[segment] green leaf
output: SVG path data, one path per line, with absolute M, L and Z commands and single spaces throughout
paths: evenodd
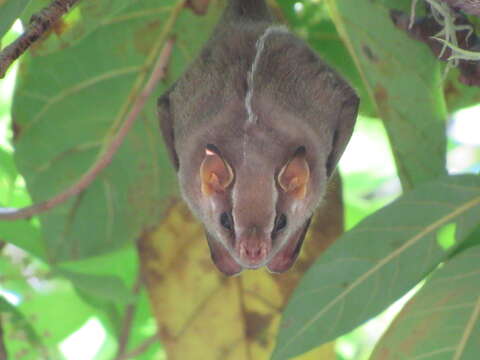
M 368 94 L 348 50 L 339 35 L 332 20 L 329 16 L 325 5 L 321 2 L 302 1 L 294 3 L 290 1 L 280 1 L 279 4 L 282 8 L 283 12 L 287 19 L 291 29 L 306 41 L 321 57 L 326 63 L 337 71 L 349 81 L 353 85 L 361 99 L 360 106 L 360 112 L 365 115 L 372 116 L 376 116 L 376 110 L 371 100 L 369 99 Z M 294 6 L 300 3 L 303 7 L 300 12 L 294 11 Z
M 41 232 L 39 228 L 33 224 L 31 220 L 23 220 L 19 221 L 13 222 L 0 221 L 0 240 L 10 243 L 24 250 L 30 254 L 37 257 L 42 260 L 46 260 L 46 256 L 41 237 Z
M 158 222 L 168 205 L 168 198 L 177 191 L 176 179 L 161 138 L 156 111 L 156 99 L 181 73 L 203 44 L 219 13 L 219 8 L 212 5 L 208 16 L 198 17 L 184 7 L 183 1 L 166 1 L 146 0 L 134 2 L 113 17 L 103 21 L 101 25 L 70 47 L 50 55 L 26 57 L 20 68 L 19 81 L 14 98 L 13 117 L 18 132 L 15 141 L 15 158 L 19 171 L 24 175 L 28 189 L 35 203 L 46 199 L 69 187 L 90 167 L 124 119 L 134 97 L 145 83 L 161 48 L 169 35 L 176 35 L 175 49 L 170 62 L 168 78 L 158 85 L 109 167 L 101 173 L 92 185 L 80 195 L 40 217 L 45 247 L 49 261 L 54 262 L 85 258 L 112 251 L 137 238 L 144 229 Z M 111 4 L 109 0 L 95 1 L 99 8 Z
M 371 100 L 375 103 L 378 114 L 384 122 L 392 147 L 399 175 L 404 189 L 410 189 L 417 184 L 431 180 L 445 173 L 446 141 L 445 130 L 446 108 L 443 96 L 441 75 L 439 69 L 439 63 L 426 46 L 410 38 L 403 32 L 395 27 L 390 18 L 389 9 L 383 1 L 351 0 L 326 0 L 333 20 L 349 51 L 355 62 Z
M 102 292 L 98 294 L 95 288 L 91 286 L 87 288 L 77 286 L 76 289 L 79 296 L 87 303 L 96 309 L 98 313 L 103 314 L 100 318 L 106 330 L 117 336 L 120 328 L 121 316 L 125 309 L 124 306 L 131 301 L 137 304 L 138 299 L 132 295 L 130 290 L 137 279 L 139 270 L 138 259 L 135 246 L 132 244 L 120 250 L 85 259 L 60 263 L 58 267 L 63 270 L 86 276 L 98 276 L 114 278 L 121 281 L 120 295 L 117 290 L 117 296 L 121 296 L 122 302 L 116 299 L 112 300 L 111 296 L 107 296 Z M 135 314 L 138 314 L 138 305 L 136 305 L 137 310 Z
M 0 313 L 4 315 L 9 314 L 6 320 L 7 320 L 16 326 L 23 329 L 25 331 L 26 337 L 28 341 L 36 345 L 40 344 L 40 339 L 31 326 L 28 321 L 19 311 L 2 296 L 0 296 Z
M 14 191 L 15 185 L 15 181 L 18 175 L 13 159 L 13 154 L 10 152 L 0 147 L 0 205 L 4 206 L 10 203 L 12 199 Z
M 139 265 L 135 245 L 131 244 L 122 249 L 105 254 L 75 261 L 63 262 L 56 265 L 63 270 L 90 275 L 115 276 L 119 278 L 124 282 L 131 285 L 137 279 Z
M 45 261 L 45 251 L 41 239 L 41 234 L 38 225 L 34 226 L 34 221 L 30 220 L 20 220 L 22 221 L 10 222 L 0 221 L 0 240 L 6 242 L 10 243 Z M 29 200 L 25 188 L 16 186 L 16 180 L 19 176 L 13 160 L 13 154 L 0 147 L 0 205 L 13 207 L 20 206 L 25 206 L 25 200 Z
M 124 304 L 133 301 L 134 297 L 123 281 L 118 276 L 98 275 L 94 275 L 79 273 L 58 268 L 55 269 L 55 273 L 66 278 L 71 281 L 74 286 L 87 293 L 100 299 L 111 301 L 111 302 Z
M 86 304 L 78 297 L 73 288 L 65 281 L 56 280 L 48 283 L 49 287 L 45 292 L 32 291 L 19 306 L 20 311 L 29 318 L 35 319 L 32 323 L 38 334 L 41 334 L 43 343 L 51 349 L 57 348 L 58 344 L 82 326 L 91 317 L 96 315 L 92 308 Z
M 128 344 L 128 348 L 132 350 L 142 345 L 147 338 L 149 338 L 157 333 L 157 326 L 155 322 L 155 318 L 152 317 L 151 306 L 147 291 L 144 290 L 139 293 L 138 300 L 135 305 L 135 314 Z M 149 347 L 150 349 L 135 359 L 143 360 L 156 359 L 153 354 L 159 352 L 160 342 L 156 342 Z
M 480 103 L 480 92 L 476 86 L 468 86 L 460 82 L 459 79 L 460 74 L 458 69 L 453 68 L 455 69 L 451 69 L 445 82 L 444 91 L 445 97 L 447 104 L 449 112 L 451 113 L 464 108 L 477 105 Z
M 12 186 L 18 174 L 14 163 L 12 153 L 0 147 L 0 184 L 2 185 L 2 189 L 4 189 L 4 186 Z
M 121 330 L 123 316 L 123 308 L 119 307 L 120 303 L 115 304 L 109 299 L 105 299 L 93 294 L 90 290 L 86 291 L 76 286 L 75 291 L 76 293 L 83 302 L 89 305 L 96 310 L 98 318 L 101 322 L 105 329 L 117 339 Z
M 415 285 L 453 251 L 453 247 L 444 250 L 437 240 L 439 231 L 446 225 L 454 223 L 463 228 L 462 239 L 457 233 L 457 246 L 476 226 L 468 218 L 480 219 L 480 177 L 471 175 L 445 177 L 420 186 L 369 217 L 334 243 L 320 259 L 308 270 L 286 308 L 273 359 L 285 359 L 305 352 L 345 333 L 381 311 Z
M 30 1 L 31 0 L 0 0 L 0 40 L 12 25 L 14 23 L 15 19 L 19 18 L 23 11 Z
M 68 281 L 56 278 L 52 280 L 45 276 L 51 271 L 48 267 L 32 258 L 12 248 L 6 248 L 0 260 L 1 287 L 4 292 L 15 296 L 17 304 L 13 306 L 19 317 L 28 320 L 29 332 L 35 333 L 35 338 L 28 340 L 28 332 L 17 325 L 12 319 L 3 318 L 3 323 L 6 333 L 5 337 L 11 358 L 21 358 L 19 354 L 25 353 L 25 358 L 32 359 L 61 359 L 61 356 L 54 356 L 58 351 L 57 345 L 71 334 L 77 330 L 91 317 L 97 315 L 94 310 L 81 301 Z
M 14 355 L 18 351 L 23 350 L 24 355 L 31 355 L 38 354 L 38 351 L 42 352 L 46 351 L 41 339 L 26 317 L 13 305 L 8 302 L 3 296 L 0 296 L 0 313 L 2 320 L 2 326 L 6 328 L 2 337 L 7 338 L 20 338 L 23 340 L 19 341 L 11 340 L 7 342 L 7 348 L 10 355 Z M 25 346 L 25 341 L 29 345 Z
M 401 358 L 408 359 L 450 359 L 465 360 L 476 359 L 480 353 L 480 291 L 480 247 L 476 246 L 464 252 L 447 262 L 445 266 L 436 271 L 426 284 L 404 307 L 377 345 L 370 359 L 375 360 L 380 359 L 384 360 Z
M 106 24 L 117 17 L 120 12 L 133 3 L 138 3 L 140 0 L 116 0 L 114 1 L 99 0 L 95 1 L 80 1 L 55 23 L 45 36 L 37 40 L 31 49 L 36 55 L 44 55 L 73 46 L 98 28 Z M 50 0 L 37 0 L 31 2 L 24 12 L 21 18 L 24 24 L 28 24 L 32 15 L 38 13 L 44 8 L 53 2 Z
M 471 247 L 480 246 L 480 223 L 474 230 L 468 238 L 468 239 L 458 246 L 455 250 L 451 255 L 450 257 L 454 257 L 458 254 L 466 250 Z

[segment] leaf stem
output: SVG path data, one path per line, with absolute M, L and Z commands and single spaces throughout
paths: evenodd
M 159 335 L 155 334 L 148 338 L 141 344 L 136 348 L 131 351 L 126 353 L 123 355 L 116 358 L 116 360 L 123 360 L 135 358 L 140 355 L 144 353 L 149 347 L 158 342 L 158 336 Z
M 135 300 L 126 306 L 124 320 L 123 318 L 123 323 L 119 338 L 119 344 L 117 352 L 115 359 L 121 359 L 125 355 L 130 335 L 132 325 L 136 308 L 136 304 L 137 300 Z M 141 289 L 142 283 L 142 278 L 141 271 L 139 271 L 134 286 L 133 284 L 132 294 L 138 295 Z

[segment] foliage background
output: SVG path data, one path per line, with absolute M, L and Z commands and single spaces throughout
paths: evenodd
M 145 288 L 139 285 L 139 265 L 135 240 L 146 237 L 168 245 L 165 227 L 175 223 L 184 211 L 176 209 L 176 181 L 161 141 L 155 112 L 155 97 L 161 94 L 182 72 L 206 40 L 223 7 L 222 1 L 211 1 L 207 15 L 197 15 L 180 0 L 83 1 L 25 56 L 0 84 L 0 205 L 20 207 L 48 198 L 75 181 L 91 165 L 121 123 L 136 93 L 141 87 L 165 39 L 175 34 L 176 43 L 167 79 L 158 88 L 113 162 L 85 193 L 35 219 L 0 223 L 3 256 L 0 260 L 0 304 L 3 341 L 11 358 L 34 359 L 112 359 L 125 341 L 125 328 L 130 335 L 124 345 L 131 351 L 145 345 L 146 350 L 133 357 L 139 360 L 165 356 L 163 347 L 155 340 L 156 325 Z M 423 44 L 416 42 L 392 25 L 388 9 L 410 10 L 410 1 L 368 0 L 289 1 L 278 1 L 274 10 L 328 62 L 350 80 L 362 98 L 361 114 L 354 135 L 340 166 L 343 174 L 347 230 L 397 197 L 404 190 L 420 189 L 413 197 L 424 194 L 428 203 L 445 191 L 429 183 L 447 173 L 477 172 L 480 167 L 479 138 L 479 110 L 456 112 L 480 103 L 480 91 L 459 84 L 455 69 L 442 81 L 443 67 Z M 470 247 L 480 243 L 475 227 L 479 218 L 477 206 L 461 216 L 461 225 L 453 218 L 433 234 L 450 252 L 439 251 L 435 261 L 418 253 L 401 255 L 401 268 L 420 267 L 418 280 L 391 285 L 391 277 L 368 286 L 361 295 L 350 294 L 364 300 L 374 287 L 380 289 L 367 317 L 338 324 L 335 355 L 326 347 L 324 358 L 367 359 L 391 312 L 347 333 L 394 301 L 453 253 L 464 257 L 463 267 L 477 255 L 460 252 L 466 238 Z M 21 1 L 0 0 L 0 34 L 5 45 L 16 37 L 15 29 L 7 30 L 18 16 L 25 23 L 31 15 L 50 1 L 42 0 Z M 317 280 L 342 255 L 337 252 L 349 239 L 343 239 L 315 265 L 302 284 Z M 254 274 L 243 275 L 245 289 L 255 292 L 260 285 L 274 301 L 284 302 L 261 274 L 258 285 L 247 283 Z M 171 294 L 178 313 L 187 313 L 184 288 L 176 289 L 167 283 L 159 290 Z M 468 179 L 469 195 L 453 193 L 446 199 L 453 204 L 479 198 L 478 179 Z M 198 295 L 198 278 L 173 277 L 173 284 L 186 283 L 193 299 Z M 193 238 L 200 238 L 192 219 L 178 225 Z M 291 353 L 300 354 L 324 342 L 316 339 L 317 343 L 295 345 Z M 281 342 L 294 337 L 295 326 L 282 327 Z M 419 210 L 414 220 L 429 223 L 421 214 L 432 212 L 432 204 Z M 388 224 L 386 239 L 396 224 L 390 215 L 378 220 Z M 377 243 L 365 241 L 359 244 L 367 252 L 373 252 Z M 336 270 L 351 280 L 357 276 L 355 268 L 348 274 L 343 266 Z M 262 330 L 259 334 L 273 341 L 276 329 Z M 474 296 L 480 292 L 477 281 L 466 282 Z M 258 317 L 248 321 L 263 323 L 258 305 L 251 305 Z M 398 344 L 394 334 L 385 340 L 390 348 Z M 223 328 L 208 326 L 208 315 L 199 322 L 218 332 Z M 160 248 L 172 257 L 180 249 Z M 440 317 L 437 329 L 451 320 L 447 317 Z M 434 349 L 440 338 L 434 338 L 426 349 Z M 129 309 L 134 309 L 130 326 L 126 320 Z M 209 254 L 201 247 L 195 260 Z M 293 305 L 286 311 L 303 317 Z M 385 355 L 380 345 L 372 357 Z M 475 303 L 475 299 L 456 299 L 461 303 Z M 399 217 L 413 211 L 406 205 Z M 216 306 L 226 306 L 221 295 Z M 278 328 L 280 318 L 270 320 Z M 378 256 L 385 257 L 391 250 L 387 249 Z M 198 350 L 209 344 L 194 344 Z M 249 344 L 250 352 L 261 351 Z M 303 316 L 312 315 L 306 306 Z M 182 343 L 183 350 L 194 345 Z M 347 305 L 345 315 L 352 318 Z M 161 271 L 171 274 L 169 266 Z M 420 299 L 433 297 L 428 293 Z

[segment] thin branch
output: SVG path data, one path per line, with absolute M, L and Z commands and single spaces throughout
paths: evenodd
M 55 23 L 76 4 L 80 0 L 54 0 L 52 3 L 31 17 L 29 26 L 21 36 L 11 44 L 3 49 L 0 55 L 0 79 L 4 77 L 11 64 L 18 58 Z
M 126 353 L 122 356 L 119 357 L 115 360 L 122 360 L 133 359 L 142 354 L 146 351 L 149 347 L 158 342 L 158 336 L 159 335 L 155 334 L 148 338 L 141 344 L 136 348 L 130 352 Z
M 141 93 L 137 96 L 131 110 L 123 124 L 104 152 L 86 173 L 73 185 L 61 193 L 41 203 L 27 207 L 18 209 L 8 208 L 0 208 L 0 220 L 14 220 L 27 218 L 46 211 L 64 202 L 68 199 L 80 193 L 89 186 L 101 171 L 110 164 L 114 156 L 145 104 L 158 82 L 166 76 L 166 69 L 171 56 L 175 40 L 171 37 L 165 44 L 158 58 L 150 77 Z
M 126 306 L 125 315 L 123 321 L 122 327 L 119 338 L 119 344 L 115 360 L 121 358 L 125 355 L 130 335 L 132 325 L 136 308 L 136 301 L 131 303 Z M 132 294 L 137 295 L 140 291 L 142 284 L 142 278 L 141 271 L 139 271 L 134 285 L 132 290 Z

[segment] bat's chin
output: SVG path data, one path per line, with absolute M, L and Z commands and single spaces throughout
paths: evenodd
M 237 261 L 240 266 L 244 269 L 252 269 L 250 270 L 258 269 L 267 265 L 270 259 L 266 259 L 261 261 L 255 262 L 242 260 L 237 257 Z
M 292 267 L 296 260 L 298 256 L 298 252 L 297 248 L 286 248 L 274 253 L 270 254 L 267 258 L 261 261 L 257 262 L 247 261 L 243 260 L 237 256 L 234 256 L 235 260 L 239 266 L 243 269 L 255 270 L 263 267 L 267 267 L 268 271 L 272 273 L 282 273 L 288 270 Z

